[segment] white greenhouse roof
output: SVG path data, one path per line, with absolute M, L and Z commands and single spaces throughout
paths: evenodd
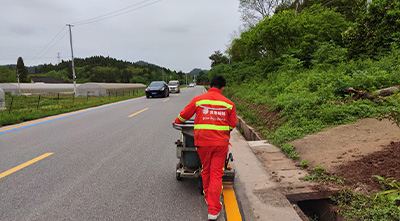
M 133 84 L 127 83 L 84 83 L 86 84 L 81 84 L 79 87 L 79 89 L 98 89 L 100 88 L 108 90 L 120 90 L 127 89 L 125 90 L 136 89 L 142 89 L 146 88 L 146 85 L 142 84 L 132 83 Z
M 138 84 L 116 83 L 86 83 L 77 87 L 77 96 L 85 96 L 89 95 L 94 96 L 107 96 L 107 94 L 111 93 L 124 91 L 125 92 L 133 92 L 134 90 L 145 89 L 146 85 L 142 84 Z
M 74 85 L 72 84 L 56 84 L 34 83 L 20 83 L 20 85 L 18 88 L 18 83 L 3 83 L 5 84 L 0 84 L 0 88 L 2 88 L 7 94 L 7 92 L 11 92 L 13 94 L 18 94 L 18 90 L 20 86 L 21 92 L 21 94 L 35 94 L 56 93 L 73 93 L 74 91 Z
M 108 92 L 121 91 L 127 91 L 125 92 L 136 90 L 145 89 L 147 85 L 141 84 L 113 83 L 86 83 L 84 84 L 76 84 L 77 91 L 77 95 L 80 96 L 86 95 L 88 93 L 92 94 L 96 96 L 105 96 Z M 34 83 L 20 83 L 21 94 L 31 94 L 66 93 L 74 93 L 74 85 L 72 84 L 35 83 Z M 0 88 L 4 90 L 5 93 L 19 94 L 19 90 L 18 83 L 0 83 Z
M 0 110 L 4 110 L 6 108 L 5 104 L 6 106 L 5 101 L 5 95 L 4 91 L 0 88 Z
M 5 101 L 5 93 L 0 87 L 0 102 L 3 101 Z

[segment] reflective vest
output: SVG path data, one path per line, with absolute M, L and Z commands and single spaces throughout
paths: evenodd
M 196 115 L 194 122 L 194 138 L 196 146 L 226 146 L 229 144 L 230 132 L 237 124 L 236 110 L 233 102 L 223 96 L 219 90 L 215 88 L 210 88 L 207 93 L 194 97 L 192 100 L 179 115 L 175 120 L 175 123 L 182 123 L 190 119 L 195 113 Z

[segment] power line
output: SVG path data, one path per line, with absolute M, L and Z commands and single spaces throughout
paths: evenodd
M 141 4 L 145 2 L 149 1 L 151 0 L 145 0 L 143 1 L 130 6 L 123 8 L 119 10 L 114 11 L 106 14 L 95 17 L 88 19 L 76 22 L 74 22 L 71 24 L 80 25 L 80 23 L 84 23 L 89 22 L 93 20 L 99 19 L 106 16 L 111 15 L 118 12 L 123 11 L 127 9 Z
M 48 49 L 44 54 L 43 52 L 43 55 L 37 59 L 40 59 L 56 45 L 57 45 L 57 43 L 65 37 L 68 32 L 69 31 L 65 31 L 63 35 L 49 48 Z
M 162 1 L 163 0 L 158 0 L 141 6 L 139 7 L 133 8 L 134 7 L 142 4 L 152 0 L 145 0 L 140 2 L 126 7 L 106 14 L 76 22 L 72 23 L 76 26 L 79 26 L 89 24 L 100 21 L 115 17 L 134 11 L 144 8 Z M 65 29 L 65 27 L 63 27 L 47 45 L 39 51 L 39 53 L 35 56 L 34 56 L 29 64 L 30 66 L 35 61 L 43 58 L 43 56 L 47 54 L 58 42 L 64 38 L 67 33 L 68 35 L 68 30 L 66 30 L 62 36 L 55 42 L 53 44 L 51 47 L 49 47 L 57 38 Z M 5 59 L 0 59 L 1 60 L 7 60 Z M 48 58 L 52 58 L 54 57 L 50 57 Z M 45 51 L 44 53 L 42 52 Z
M 57 57 L 59 56 L 50 56 L 48 57 L 44 57 L 38 58 L 35 60 L 46 59 L 61 58 L 61 59 L 65 58 L 69 58 L 70 57 L 63 56 Z M 6 60 L 4 61 L 10 60 L 14 61 L 15 59 L 15 57 L 11 58 L 0 58 L 0 60 Z M 32 58 L 30 57 L 24 57 L 24 59 L 33 59 L 33 56 Z
M 79 26 L 88 24 L 104 20 L 122 15 L 130 12 L 135 11 L 142 8 L 155 4 L 162 1 L 163 0 L 158 0 L 154 2 L 138 7 L 127 11 L 125 11 L 124 10 L 127 8 L 129 8 L 145 2 L 150 0 L 145 0 L 145 1 L 138 3 L 132 6 L 127 7 L 123 9 L 112 12 L 105 15 L 99 16 L 91 19 L 87 19 L 80 22 L 75 23 L 74 22 L 75 26 Z M 113 13 L 119 12 L 120 11 L 124 11 L 120 13 L 116 14 Z M 113 14 L 115 14 L 114 15 L 110 15 Z M 111 16 L 108 16 L 109 15 Z
M 65 31 L 65 27 L 63 27 L 55 36 L 44 48 L 40 50 L 38 54 L 34 56 L 34 57 L 30 63 L 30 64 L 34 62 L 33 61 L 49 46 L 60 34 L 61 34 L 64 29 Z

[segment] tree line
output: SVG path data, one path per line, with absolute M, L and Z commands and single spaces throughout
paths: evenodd
M 114 58 L 99 56 L 94 56 L 87 58 L 75 58 L 74 60 L 77 83 L 95 82 L 112 83 L 139 83 L 148 84 L 152 81 L 156 81 L 163 80 L 167 82 L 170 80 L 178 80 L 183 84 L 186 80 L 186 74 L 181 71 L 178 72 L 143 61 L 133 62 L 118 60 Z M 0 67 L 0 83 L 11 82 L 17 82 L 17 70 L 18 70 L 20 82 L 31 82 L 30 76 L 50 77 L 62 80 L 65 83 L 71 83 L 73 78 L 72 67 L 72 60 L 66 61 L 62 60 L 59 64 L 47 64 L 39 65 L 35 70 L 35 74 L 29 74 L 27 69 L 24 65 L 23 60 L 20 56 L 16 66 L 8 67 Z M 191 82 L 192 78 L 188 76 L 188 81 Z
M 172 80 L 179 80 L 183 82 L 186 74 L 181 71 L 178 72 L 142 61 L 136 62 L 131 62 L 119 60 L 114 58 L 99 56 L 94 56 L 87 58 L 76 58 L 74 59 L 77 81 L 78 83 L 93 82 L 116 83 L 139 83 L 148 84 L 152 81 L 159 80 L 163 80 L 167 81 Z M 71 82 L 72 76 L 71 61 L 63 61 L 56 65 L 46 64 L 37 69 L 38 76 L 44 75 L 61 79 L 65 82 Z
M 319 0 L 288 1 L 280 0 L 240 0 L 240 8 L 242 12 L 242 19 L 246 22 L 248 29 L 242 32 L 239 38 L 234 39 L 223 55 L 219 50 L 211 55 L 212 66 L 237 62 L 254 61 L 266 62 L 271 69 L 278 67 L 290 57 L 299 60 L 303 67 L 311 68 L 322 63 L 336 64 L 340 62 L 361 59 L 378 59 L 388 54 L 394 48 L 399 46 L 400 36 L 400 2 L 391 0 L 337 0 L 333 1 Z M 272 6 L 275 10 L 272 16 L 267 12 Z

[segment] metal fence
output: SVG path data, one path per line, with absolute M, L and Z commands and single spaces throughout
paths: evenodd
M 17 111 L 23 111 L 48 110 L 64 109 L 67 108 L 92 105 L 91 106 L 99 105 L 140 96 L 144 96 L 144 90 L 133 90 L 128 92 L 126 91 L 109 91 L 107 96 L 103 97 L 99 97 L 89 92 L 83 97 L 76 97 L 74 93 L 39 94 L 23 95 L 12 95 L 7 93 L 5 97 L 5 108 L 2 112 L 11 113 Z

